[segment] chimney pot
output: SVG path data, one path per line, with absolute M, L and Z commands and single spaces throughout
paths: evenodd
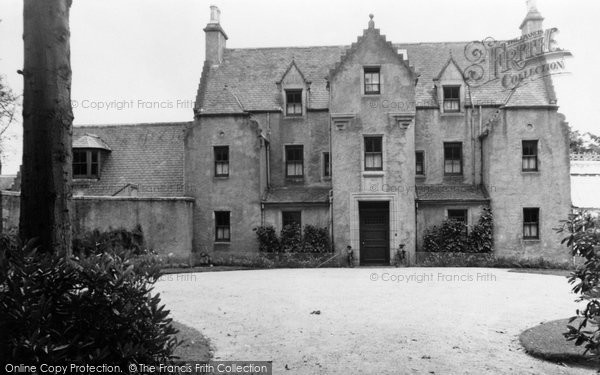
M 211 12 L 210 19 L 210 23 L 219 24 L 220 24 L 220 10 L 217 6 L 211 5 L 210 8 Z

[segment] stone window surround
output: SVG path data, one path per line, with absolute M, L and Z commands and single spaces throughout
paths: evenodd
M 283 175 L 286 180 L 303 180 L 307 174 L 306 167 L 306 147 L 304 147 L 304 144 L 296 143 L 284 143 L 282 146 L 282 152 L 283 158 L 282 169 Z M 287 146 L 302 146 L 302 176 L 287 176 L 287 154 L 286 152 Z
M 416 149 L 415 152 L 415 167 L 416 169 L 416 157 L 417 153 L 421 153 L 422 155 L 422 167 L 423 173 L 419 174 L 415 169 L 415 174 L 416 178 L 426 178 L 427 168 L 426 154 L 425 150 L 421 149 Z
M 213 148 L 213 161 L 214 159 L 213 177 L 216 179 L 228 179 L 231 174 L 231 156 L 230 152 L 229 145 L 214 145 Z M 227 174 L 223 174 L 221 175 L 217 174 L 217 165 L 218 161 L 216 160 L 216 156 L 217 150 L 221 149 L 225 149 L 226 147 L 227 151 Z
M 539 174 L 541 170 L 540 147 L 541 143 L 539 139 L 537 138 L 535 139 L 525 138 L 521 140 L 521 159 L 520 157 L 521 166 L 520 171 L 524 174 Z M 535 141 L 536 143 L 536 169 L 523 169 L 523 156 L 524 158 L 523 150 L 523 143 L 529 141 Z
M 359 202 L 385 201 L 389 201 L 389 240 L 390 262 L 394 257 L 394 253 L 398 245 L 398 240 L 396 235 L 399 233 L 399 225 L 400 221 L 397 217 L 397 211 L 398 203 L 396 194 L 384 193 L 374 193 L 364 192 L 362 193 L 353 193 L 350 197 L 350 220 L 349 224 L 350 228 L 350 245 L 355 253 L 354 257 L 358 263 L 359 262 L 360 256 L 360 227 L 359 206 Z
M 361 173 L 363 177 L 381 176 L 385 176 L 385 172 L 387 164 L 386 135 L 382 133 L 361 133 L 361 154 L 360 166 Z M 365 170 L 365 137 L 380 137 L 382 144 L 382 170 Z
M 284 117 L 287 118 L 303 118 L 305 114 L 306 110 L 305 101 L 306 103 L 304 92 L 305 92 L 304 88 L 296 85 L 288 86 L 283 89 L 284 109 L 283 107 Z M 288 92 L 297 92 L 300 91 L 301 109 L 301 114 L 288 114 L 287 105 L 288 96 Z
M 521 240 L 528 243 L 536 242 L 540 242 L 542 237 L 541 231 L 543 227 L 542 222 L 542 208 L 540 207 L 529 206 L 525 206 L 521 208 Z M 524 210 L 527 208 L 537 208 L 538 215 L 537 226 L 537 238 L 528 238 L 524 237 L 524 222 L 525 224 Z
M 379 64 L 365 64 L 360 67 L 360 87 L 362 97 L 371 98 L 378 97 L 384 94 L 384 80 L 383 67 Z M 379 69 L 379 93 L 367 94 L 365 91 L 365 69 Z

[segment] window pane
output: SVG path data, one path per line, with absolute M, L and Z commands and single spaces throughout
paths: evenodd
M 420 175 L 424 174 L 424 152 L 422 151 L 416 151 L 415 155 L 416 165 L 416 170 L 415 168 L 416 174 Z
M 325 177 L 329 177 L 331 173 L 330 172 L 330 156 L 329 152 L 325 152 L 324 154 L 323 152 L 323 176 Z
M 301 227 L 301 211 L 286 211 L 282 212 L 282 226 L 292 225 L 293 224 L 297 225 Z

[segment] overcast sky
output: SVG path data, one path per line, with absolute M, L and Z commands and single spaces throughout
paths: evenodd
M 229 37 L 226 45 L 233 48 L 289 46 L 347 45 L 355 41 L 367 25 L 369 13 L 373 13 L 376 26 L 394 43 L 480 40 L 489 36 L 499 39 L 511 39 L 520 35 L 519 26 L 526 13 L 526 0 L 491 0 L 335 1 L 313 0 L 293 1 L 271 0 L 246 1 L 162 0 L 74 0 L 71 10 L 71 55 L 73 75 L 72 96 L 74 104 L 75 125 L 184 121 L 193 120 L 192 109 L 204 58 L 204 28 L 210 17 L 209 5 L 214 4 L 221 9 L 221 24 Z M 567 69 L 571 74 L 555 78 L 560 108 L 574 128 L 599 133 L 600 106 L 596 101 L 600 79 L 596 69 L 600 60 L 597 26 L 600 15 L 600 0 L 538 0 L 537 7 L 545 18 L 544 28 L 557 27 L 561 31 L 557 38 L 560 47 L 571 51 L 575 56 L 567 61 Z M 22 77 L 16 74 L 23 62 L 22 28 L 22 0 L 0 0 L 0 74 L 4 75 L 15 92 L 22 93 Z M 11 132 L 15 135 L 4 163 L 3 173 L 14 173 L 20 163 L 19 124 Z M 117 104 L 132 101 L 133 108 L 116 109 Z M 159 102 L 163 108 L 148 108 L 148 102 Z M 99 110 L 102 102 L 113 107 Z

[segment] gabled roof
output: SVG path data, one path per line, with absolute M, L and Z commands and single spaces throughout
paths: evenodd
M 417 201 L 425 203 L 450 202 L 485 202 L 489 201 L 489 198 L 485 192 L 480 186 L 474 185 L 416 185 Z
M 436 81 L 440 80 L 447 69 L 450 65 L 451 64 L 456 67 L 456 68 L 460 73 L 464 81 L 464 72 L 453 59 L 452 55 L 451 55 L 446 63 L 442 68 L 437 76 L 432 79 Z
M 285 78 L 293 67 L 296 70 L 302 79 L 306 84 L 309 84 L 310 82 L 306 80 L 305 76 L 304 75 L 300 69 L 297 66 L 294 59 L 292 59 L 292 61 L 284 73 L 281 77 L 279 81 L 277 82 L 278 84 L 283 82 Z
M 345 46 L 324 46 L 320 47 L 299 47 L 236 49 L 225 49 L 223 57 L 223 62 L 219 65 L 205 65 L 196 100 L 196 113 L 201 107 L 204 113 L 227 113 L 241 110 L 231 97 L 224 102 L 217 99 L 223 96 L 222 91 L 225 86 L 234 94 L 245 111 L 279 111 L 283 105 L 277 83 L 289 68 L 292 59 L 307 81 L 311 82 L 308 104 L 310 109 L 327 109 L 329 105 L 329 96 L 326 77 L 351 47 Z M 448 62 L 448 57 L 450 53 L 455 64 L 463 71 L 472 64 L 465 56 L 465 48 L 469 42 L 392 44 L 393 48 L 407 50 L 410 65 L 419 77 L 415 89 L 417 107 L 436 107 L 437 103 L 434 86 L 434 79 Z M 533 80 L 515 90 L 509 90 L 503 87 L 499 79 L 489 82 L 477 87 L 470 87 L 467 93 L 467 105 L 473 105 L 555 106 L 554 93 L 550 77 Z
M 356 42 L 351 45 L 344 53 L 334 67 L 332 67 L 329 73 L 329 79 L 331 80 L 333 76 L 337 73 L 344 64 L 360 47 L 365 41 L 369 34 L 377 38 L 382 42 L 384 46 L 390 50 L 394 56 L 396 56 L 399 63 L 406 66 L 412 73 L 414 73 L 410 66 L 407 63 L 397 52 L 397 50 L 391 42 L 387 41 L 385 35 L 380 35 L 380 30 L 374 27 L 373 15 L 369 14 L 370 20 L 368 25 L 368 29 L 363 30 L 363 35 L 358 37 Z
M 77 139 L 88 134 L 93 134 L 97 137 L 101 138 L 112 151 L 101 163 L 100 179 L 98 181 L 74 180 L 74 191 L 82 191 L 86 195 L 113 195 L 128 184 L 137 185 L 139 196 L 184 196 L 184 133 L 187 123 L 158 123 L 150 124 L 75 126 L 73 130 L 73 138 Z

